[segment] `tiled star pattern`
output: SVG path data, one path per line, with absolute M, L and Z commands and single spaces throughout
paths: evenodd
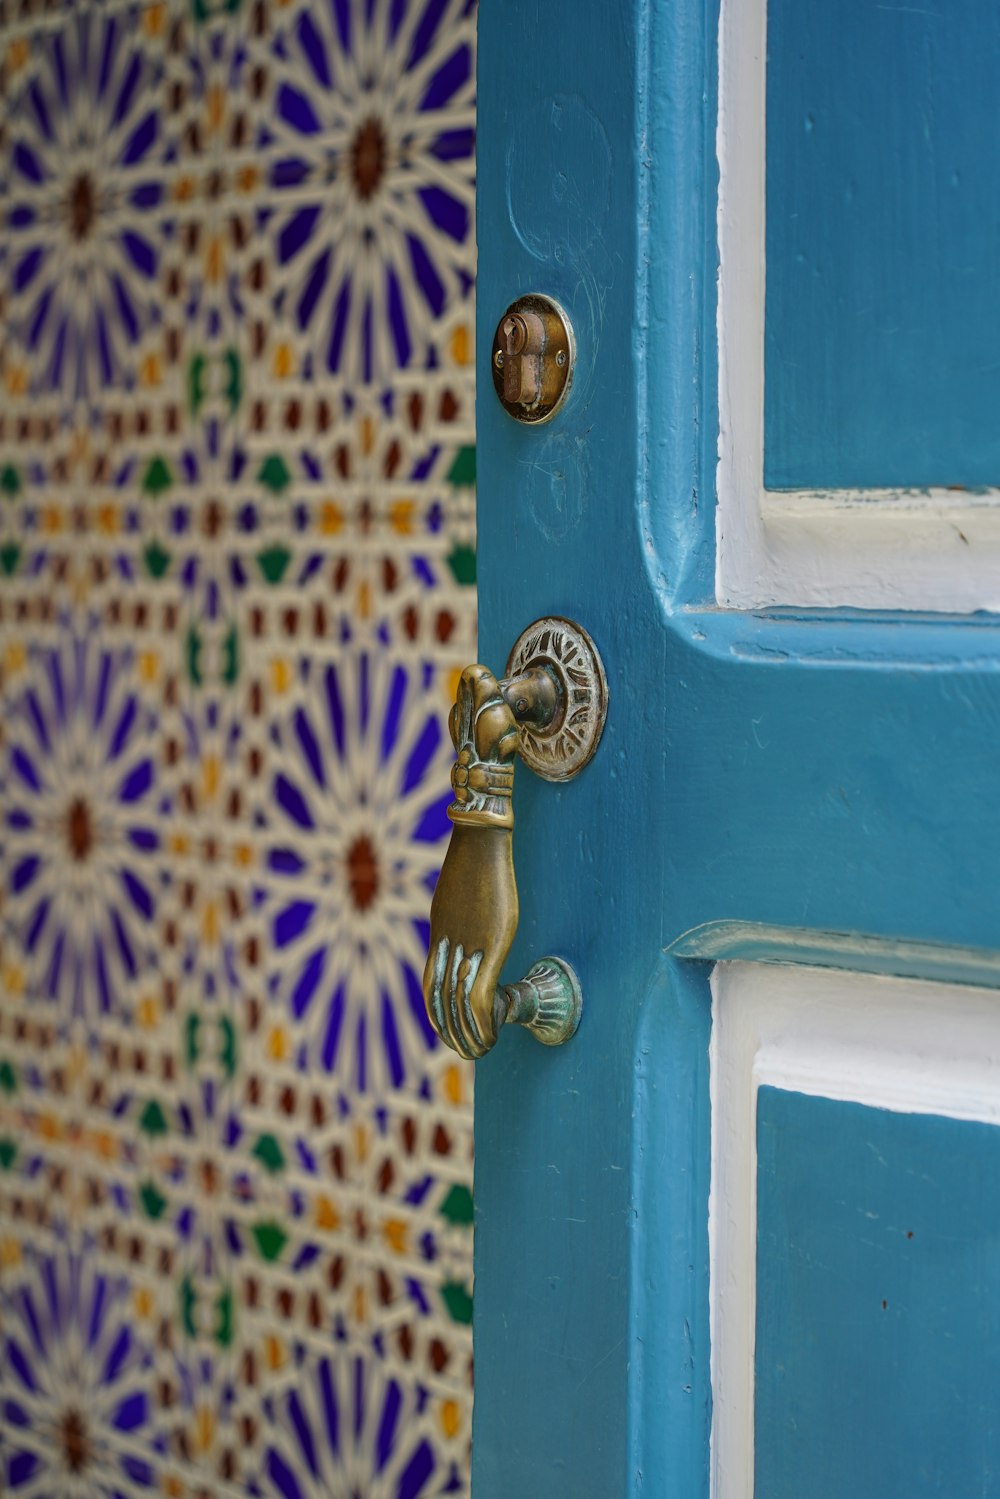
M 459 668 L 475 656 L 472 236 L 475 11 L 469 0 L 0 0 L 0 1340 L 0 1488 L 94 1494 L 419 1496 L 466 1491 L 471 1402 L 471 1075 L 436 1047 L 417 994 L 429 899 L 446 834 L 447 710 Z

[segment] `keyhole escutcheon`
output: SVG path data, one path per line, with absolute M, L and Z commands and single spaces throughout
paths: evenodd
M 495 391 L 506 411 L 518 421 L 531 424 L 549 420 L 563 403 L 569 390 L 573 367 L 575 346 L 571 324 L 565 310 L 552 299 L 538 293 L 520 298 L 508 308 L 497 326 L 492 348 L 492 369 Z

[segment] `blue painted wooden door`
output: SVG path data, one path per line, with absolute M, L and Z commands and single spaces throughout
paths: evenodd
M 1000 1277 L 996 1212 L 1000 941 L 1000 644 L 996 493 L 1000 480 L 1000 140 L 995 102 L 1000 26 L 992 0 L 889 6 L 867 1 L 656 0 L 482 0 L 480 13 L 479 280 L 480 659 L 497 669 L 529 620 L 553 612 L 579 619 L 600 644 L 610 681 L 610 714 L 600 753 L 579 780 L 556 789 L 519 772 L 515 847 L 523 917 L 510 973 L 545 951 L 565 953 L 583 977 L 585 1016 L 576 1039 L 555 1053 L 508 1033 L 477 1070 L 475 1499 L 837 1495 L 1000 1493 Z M 487 363 L 494 324 L 516 294 L 554 294 L 572 313 L 580 351 L 570 402 L 548 427 L 519 427 L 495 403 Z

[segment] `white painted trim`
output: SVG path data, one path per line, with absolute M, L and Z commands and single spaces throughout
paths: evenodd
M 860 1102 L 894 1111 L 927 1113 L 1000 1125 L 1000 991 L 792 966 L 729 962 L 717 964 L 712 976 L 713 1030 L 711 1046 L 712 1168 L 709 1215 L 713 1404 L 712 1499 L 752 1499 L 756 1209 L 756 1096 L 762 1082 L 808 1094 Z
M 948 490 L 773 492 L 763 486 L 765 228 L 766 0 L 721 0 L 717 150 L 720 171 L 718 217 L 720 264 L 717 324 L 719 368 L 719 433 L 716 592 L 718 604 L 739 609 L 781 605 L 967 612 L 1000 608 L 1000 489 L 974 495 Z

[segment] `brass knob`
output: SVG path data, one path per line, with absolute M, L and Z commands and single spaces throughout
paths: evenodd
M 502 1024 L 520 1023 L 546 1045 L 559 1045 L 571 1037 L 579 1025 L 582 1003 L 579 981 L 568 961 L 550 956 L 538 960 L 520 982 L 503 986 L 499 978 L 518 925 L 518 899 L 512 853 L 514 765 L 518 756 L 546 780 L 567 780 L 578 774 L 596 750 L 606 717 L 607 689 L 601 660 L 587 633 L 571 622 L 554 616 L 530 625 L 515 645 L 502 681 L 480 664 L 464 670 L 448 723 L 457 755 L 452 772 L 454 799 L 448 813 L 454 827 L 431 905 L 431 935 L 422 988 L 428 1013 L 439 1037 L 466 1059 L 480 1058 L 494 1045 Z

